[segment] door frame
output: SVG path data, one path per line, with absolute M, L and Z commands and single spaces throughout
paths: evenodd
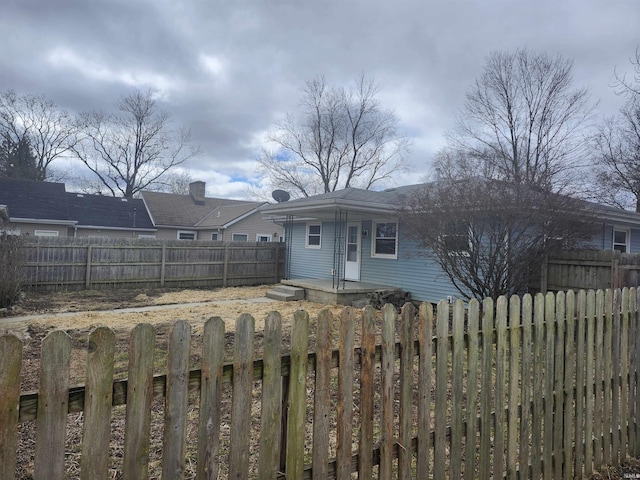
M 360 277 L 362 250 L 361 227 L 361 222 L 349 222 L 346 226 L 345 245 L 344 268 L 344 279 L 352 281 L 360 281 Z M 356 262 L 348 262 L 351 263 L 356 263 L 356 274 L 351 276 L 351 269 L 348 274 L 347 264 L 348 260 L 349 232 L 350 227 L 357 227 L 357 258 Z

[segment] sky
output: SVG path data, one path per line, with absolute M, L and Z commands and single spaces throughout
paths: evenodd
M 207 196 L 246 199 L 248 186 L 267 188 L 259 175 L 258 157 L 266 141 L 266 135 L 285 114 L 299 111 L 303 83 L 322 74 L 331 84 L 351 86 L 361 74 L 378 82 L 381 107 L 395 111 L 401 132 L 413 141 L 408 158 L 409 172 L 396 175 L 396 185 L 411 184 L 433 176 L 432 161 L 463 106 L 465 93 L 482 71 L 487 56 L 493 52 L 526 48 L 534 52 L 558 54 L 573 61 L 574 86 L 589 88 L 593 102 L 598 102 L 597 117 L 615 114 L 625 101 L 613 92 L 614 70 L 631 73 L 629 59 L 640 44 L 640 0 L 477 0 L 473 1 L 375 0 L 1 0 L 0 5 L 0 91 L 12 89 L 21 94 L 42 94 L 71 114 L 93 110 L 112 110 L 118 99 L 138 89 L 152 92 L 159 106 L 170 114 L 174 126 L 189 128 L 195 143 L 201 146 L 201 154 L 180 168 L 194 179 L 207 182 Z M 75 163 L 60 160 L 56 167 L 71 170 L 82 168 Z

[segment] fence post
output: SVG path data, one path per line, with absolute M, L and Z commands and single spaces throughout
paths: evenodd
M 166 243 L 162 243 L 161 258 L 161 263 L 160 282 L 160 286 L 161 288 L 165 286 L 165 279 L 166 257 Z
M 0 336 L 0 479 L 5 480 L 13 479 L 15 474 L 16 460 L 16 453 L 18 438 L 18 422 L 20 391 L 20 373 L 22 362 L 23 344 L 16 336 L 12 335 Z
M 225 242 L 224 249 L 224 254 L 223 275 L 223 287 L 227 287 L 228 267 L 228 259 L 229 251 L 228 246 Z
M 273 242 L 274 254 L 274 283 L 278 283 L 280 281 L 279 268 L 279 255 L 280 245 L 281 244 Z
M 87 246 L 87 256 L 86 267 L 85 284 L 85 288 L 90 290 L 91 286 L 91 279 L 92 257 L 92 245 L 90 242 Z
M 540 290 L 540 292 L 544 294 L 547 292 L 548 282 L 548 256 L 544 255 L 541 267 Z

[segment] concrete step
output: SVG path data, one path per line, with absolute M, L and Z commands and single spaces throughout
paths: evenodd
M 281 301 L 292 301 L 301 300 L 305 298 L 305 292 L 303 288 L 294 287 L 283 285 L 276 285 L 273 289 L 266 292 L 266 297 Z

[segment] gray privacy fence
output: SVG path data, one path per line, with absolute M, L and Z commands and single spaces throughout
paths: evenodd
M 23 246 L 25 264 L 24 273 L 24 288 L 32 290 L 65 290 L 146 287 L 220 287 L 278 283 L 284 273 L 284 244 L 277 242 L 210 242 L 174 240 L 67 238 L 33 238 L 25 242 Z

